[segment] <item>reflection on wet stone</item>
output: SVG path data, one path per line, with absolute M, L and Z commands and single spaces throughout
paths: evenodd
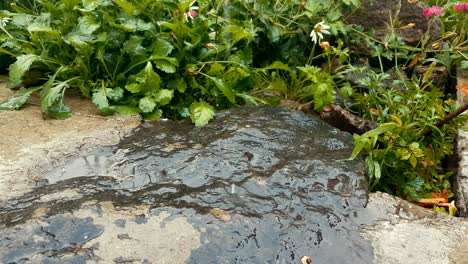
M 76 246 L 81 245 L 99 236 L 103 231 L 103 227 L 95 226 L 91 218 L 79 219 L 81 218 L 72 218 L 59 215 L 51 217 L 44 222 L 31 223 L 25 228 L 19 230 L 15 228 L 10 228 L 2 231 L 0 235 L 0 257 L 1 263 L 20 263 L 32 256 L 38 257 L 40 254 L 45 257 L 58 256 L 62 256 L 68 252 L 73 250 Z M 80 260 L 82 257 L 77 256 Z
M 0 259 L 6 263 L 46 256 L 58 260 L 68 257 L 70 252 L 76 252 L 77 257 L 86 250 L 88 258 L 109 263 L 293 263 L 299 263 L 302 256 L 311 256 L 315 263 L 372 263 L 372 248 L 357 232 L 367 199 L 367 190 L 362 161 L 342 161 L 348 158 L 352 149 L 352 137 L 331 127 L 315 117 L 276 108 L 253 108 L 245 107 L 220 113 L 214 121 L 204 127 L 197 128 L 186 122 L 161 121 L 143 125 L 131 136 L 125 139 L 117 146 L 103 149 L 84 157 L 71 158 L 65 167 L 52 171 L 44 177 L 50 182 L 21 199 L 10 201 L 0 208 L 0 223 L 8 227 L 0 231 Z M 49 207 L 46 223 L 31 219 L 34 208 Z M 78 193 L 66 206 L 53 194 L 73 190 Z M 121 248 L 112 252 L 109 245 L 116 240 Z M 64 217 L 67 212 L 73 212 L 78 218 Z M 46 193 L 49 199 L 38 199 Z

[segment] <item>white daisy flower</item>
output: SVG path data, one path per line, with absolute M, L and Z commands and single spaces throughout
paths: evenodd
M 198 14 L 199 13 L 195 12 L 199 10 L 199 7 L 197 2 L 196 0 L 192 2 L 191 2 L 189 6 L 189 10 L 188 11 L 184 13 L 185 19 L 188 21 L 194 19 Z
M 325 21 L 323 21 L 316 24 L 310 34 L 310 38 L 311 37 L 313 42 L 316 43 L 323 39 L 323 34 L 330 34 L 330 31 L 327 30 L 331 28 L 323 22 Z
M 11 18 L 7 17 L 3 18 L 0 18 L 0 25 L 1 27 L 5 27 L 8 22 L 12 20 Z

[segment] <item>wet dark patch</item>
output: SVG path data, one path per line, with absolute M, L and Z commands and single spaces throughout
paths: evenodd
M 76 261 L 80 259 L 90 259 L 92 255 L 90 251 L 84 250 L 79 246 L 99 236 L 103 231 L 103 227 L 99 227 L 93 224 L 93 220 L 90 218 L 83 219 L 58 215 L 49 218 L 45 221 L 36 221 L 29 223 L 25 228 L 8 228 L 0 232 L 0 257 L 1 263 L 24 263 L 22 262 L 29 259 L 41 263 L 64 263 L 65 259 Z M 65 256 L 70 254 L 76 255 L 73 257 Z
M 315 117 L 308 117 L 301 113 L 272 108 L 242 108 L 220 113 L 214 121 L 204 127 L 194 128 L 189 122 L 154 122 L 141 127 L 132 135 L 115 147 L 110 147 L 85 156 L 70 159 L 65 167 L 52 171 L 45 178 L 50 182 L 19 199 L 9 201 L 0 208 L 0 224 L 11 227 L 2 232 L 23 232 L 32 225 L 23 223 L 31 218 L 36 208 L 49 207 L 48 221 L 64 212 L 76 210 L 85 202 L 92 200 L 103 201 L 112 201 L 117 208 L 150 205 L 154 214 L 169 211 L 175 218 L 185 214 L 189 220 L 202 234 L 202 246 L 192 252 L 189 263 L 299 263 L 302 255 L 309 255 L 318 263 L 371 263 L 373 254 L 370 244 L 361 238 L 357 232 L 361 217 L 365 217 L 364 207 L 367 201 L 367 191 L 363 161 L 342 161 L 350 156 L 352 148 L 352 137 L 331 127 Z M 43 252 L 29 250 L 35 246 L 23 246 L 16 250 L 6 243 L 0 256 L 5 260 L 12 260 L 11 251 L 27 259 Z M 78 188 L 80 197 L 72 199 L 63 199 L 41 202 L 40 197 L 49 194 Z M 72 235 L 77 227 L 58 221 L 55 226 L 49 225 L 49 229 L 67 228 Z M 149 215 L 136 215 L 135 222 L 139 224 L 147 224 Z M 125 221 L 115 221 L 112 225 L 125 228 Z M 228 215 L 214 215 L 213 208 Z M 24 240 L 20 238 L 10 238 L 13 244 Z M 127 261 L 116 256 L 116 261 Z M 64 248 L 73 248 L 65 242 Z M 76 244 L 84 243 L 80 239 Z
M 126 220 L 124 219 L 118 219 L 114 221 L 114 223 L 117 227 L 124 228 L 125 228 Z
M 146 224 L 148 221 L 148 219 L 146 219 L 145 215 L 136 215 L 135 218 L 135 222 L 138 224 Z

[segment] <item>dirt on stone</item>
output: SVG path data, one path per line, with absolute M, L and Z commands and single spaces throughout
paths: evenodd
M 41 175 L 49 169 L 59 166 L 65 158 L 104 146 L 116 144 L 142 122 L 138 116 L 127 116 L 117 115 L 106 117 L 99 115 L 95 107 L 90 100 L 81 98 L 76 95 L 66 97 L 65 102 L 71 109 L 73 113 L 72 117 L 64 120 L 44 119 L 40 110 L 39 96 L 34 96 L 29 100 L 25 107 L 17 111 L 6 111 L 0 112 L 0 202 L 13 197 L 17 197 L 30 190 L 36 183 L 41 181 Z M 6 83 L 0 83 L 0 102 L 12 95 L 15 92 L 4 87 Z

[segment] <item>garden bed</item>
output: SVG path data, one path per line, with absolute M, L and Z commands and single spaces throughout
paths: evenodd
M 441 1 L 386 1 L 385 4 L 355 0 L 308 2 L 231 1 L 227 4 L 208 0 L 201 1 L 65 0 L 28 1 L 12 0 L 7 10 L 0 11 L 0 51 L 2 62 L 0 71 L 8 69 L 10 81 L 8 87 L 17 91 L 12 97 L 0 103 L 0 110 L 18 110 L 35 94 L 39 94 L 37 102 L 45 118 L 70 118 L 71 106 L 66 104 L 65 95 L 69 89 L 92 101 L 103 116 L 118 113 L 139 114 L 146 122 L 164 117 L 174 119 L 191 119 L 196 126 L 206 125 L 219 110 L 246 104 L 278 104 L 286 100 L 299 102 L 300 107 L 308 107 L 318 113 L 337 113 L 353 124 L 355 145 L 351 158 L 364 154 L 371 189 L 389 192 L 412 201 L 428 201 L 424 199 L 444 198 L 444 203 L 455 198 L 450 188 L 454 173 L 443 168 L 443 159 L 452 154 L 458 128 L 468 119 L 455 111 L 464 108 L 455 100 L 454 75 L 457 69 L 468 68 L 467 37 L 468 4 L 453 0 Z M 451 205 L 449 212 L 454 215 L 455 208 Z

